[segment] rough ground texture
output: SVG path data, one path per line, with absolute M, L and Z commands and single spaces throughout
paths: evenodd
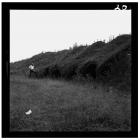
M 12 75 L 10 78 L 10 131 L 131 131 L 131 94 L 124 94 L 123 92 L 113 89 L 110 90 L 102 85 L 95 83 L 88 84 L 71 81 L 58 80 L 46 79 L 30 79 L 24 76 L 20 76 Z M 32 114 L 28 115 L 24 113 L 30 109 L 32 110 Z

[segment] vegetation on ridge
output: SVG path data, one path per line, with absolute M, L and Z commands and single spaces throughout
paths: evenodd
M 40 77 L 48 77 L 59 78 L 72 79 L 80 75 L 81 76 L 87 78 L 85 77 L 90 77 L 99 81 L 103 81 L 112 83 L 117 82 L 125 80 L 128 85 L 124 85 L 130 90 L 131 78 L 131 55 L 127 55 L 131 53 L 131 35 L 121 35 L 107 43 L 100 41 L 94 43 L 88 46 L 88 45 L 75 46 L 72 48 L 68 50 L 64 50 L 56 52 L 48 52 L 39 54 L 32 57 L 32 58 L 13 63 L 10 64 L 10 70 L 11 74 L 17 73 L 21 74 L 28 75 L 28 66 L 33 62 L 36 68 L 37 66 L 39 78 Z

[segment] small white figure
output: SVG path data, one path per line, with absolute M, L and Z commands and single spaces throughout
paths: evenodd
M 30 71 L 31 70 L 34 70 L 34 65 L 33 64 L 29 66 Z
M 26 112 L 25 113 L 26 115 L 30 115 L 32 112 L 31 108 L 30 110 L 29 110 Z
M 37 75 L 35 71 L 35 67 L 33 63 L 29 66 L 29 76 L 30 78 L 32 73 L 34 73 L 37 77 Z

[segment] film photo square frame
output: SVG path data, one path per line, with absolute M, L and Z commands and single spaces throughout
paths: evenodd
M 3 2 L 2 5 L 2 137 L 25 137 L 25 138 L 29 137 L 33 137 L 35 138 L 40 137 L 44 137 L 53 138 L 57 137 L 62 138 L 60 137 L 71 138 L 100 138 L 111 137 L 118 138 L 123 137 L 125 138 L 138 137 L 138 3 L 134 2 L 100 2 L 102 3 L 94 2 L 55 2 L 53 3 L 49 2 L 43 3 L 45 2 L 19 2 L 21 3 L 13 2 Z M 10 79 L 9 81 L 10 73 L 10 64 L 9 66 L 10 58 L 10 10 L 112 10 L 116 8 L 120 8 L 124 11 L 127 5 L 127 9 L 131 9 L 131 33 L 132 39 L 131 43 L 133 47 L 132 50 L 132 88 L 131 109 L 132 107 L 131 116 L 131 131 L 125 132 L 127 131 L 106 132 L 106 131 L 84 132 L 16 132 L 10 131 Z M 119 5 L 119 7 L 116 6 Z

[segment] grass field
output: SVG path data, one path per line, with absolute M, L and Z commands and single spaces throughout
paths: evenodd
M 59 80 L 49 79 L 30 79 L 26 77 L 11 75 L 10 78 L 10 131 L 131 131 L 131 93 L 126 94 L 121 92 L 114 89 L 111 91 L 106 90 L 106 88 L 100 85 L 96 85 L 96 89 L 94 84 L 87 84 L 70 81 Z M 24 113 L 30 109 L 32 110 L 32 114 L 28 115 Z

